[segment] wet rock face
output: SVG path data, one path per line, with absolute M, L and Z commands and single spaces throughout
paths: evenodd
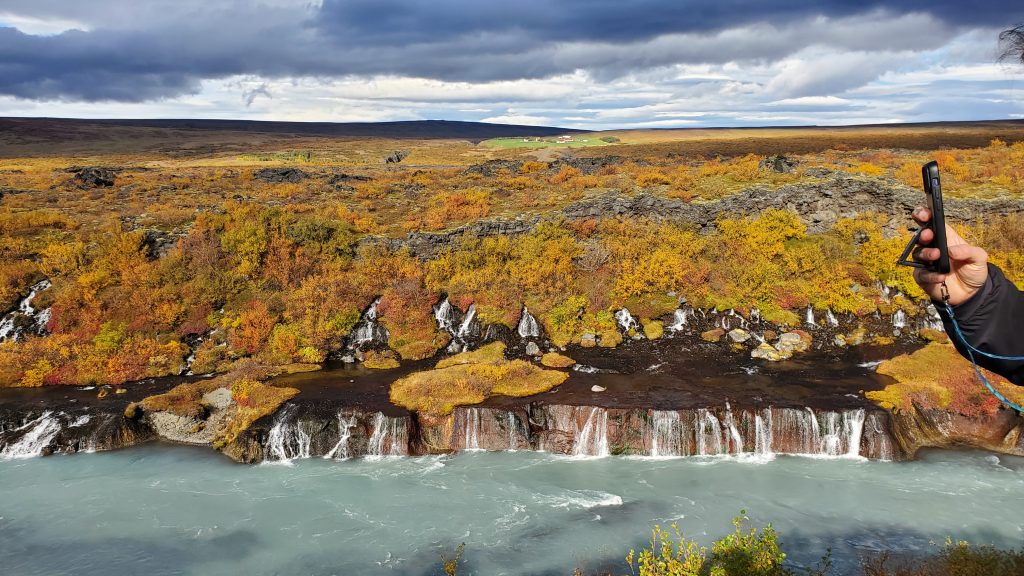
M 46 410 L 22 412 L 7 409 L 0 411 L 0 458 L 24 458 L 44 455 L 102 451 L 124 448 L 148 441 L 156 436 L 143 424 L 116 413 L 99 413 L 88 410 L 65 411 L 61 410 Z
M 274 415 L 260 420 L 243 433 L 224 450 L 225 454 L 240 462 L 278 461 L 299 458 L 322 457 L 341 459 L 363 457 L 404 456 L 410 454 L 410 447 L 417 440 L 414 420 L 408 413 L 391 415 L 358 407 L 330 407 L 312 402 L 290 402 Z
M 116 176 L 118 171 L 117 169 L 100 167 L 74 167 L 67 169 L 75 174 L 74 179 L 80 187 L 87 188 L 112 187 L 115 183 Z
M 309 177 L 307 173 L 296 168 L 265 168 L 253 172 L 253 178 L 262 181 L 272 183 L 297 183 Z
M 911 410 L 898 412 L 892 415 L 894 437 L 903 451 L 912 457 L 919 449 L 927 447 L 950 447 L 961 445 L 977 447 L 1001 453 L 1024 456 L 1024 418 L 1009 409 L 1000 409 L 993 415 L 968 416 L 944 410 L 915 407 Z

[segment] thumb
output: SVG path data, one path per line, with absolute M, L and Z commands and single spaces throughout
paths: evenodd
M 987 262 L 987 252 L 982 248 L 966 244 L 961 244 L 957 245 L 952 245 L 948 246 L 948 254 L 951 259 L 961 264 L 977 264 L 982 265 Z

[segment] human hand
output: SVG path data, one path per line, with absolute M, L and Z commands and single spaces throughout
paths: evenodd
M 945 282 L 949 297 L 949 304 L 958 305 L 970 299 L 984 284 L 988 276 L 987 253 L 982 248 L 970 245 L 949 226 L 945 225 L 950 271 L 947 275 L 918 268 L 914 270 L 914 279 L 925 292 L 934 300 L 943 300 L 941 284 Z M 930 263 L 939 259 L 941 250 L 929 246 L 934 239 L 934 233 L 929 227 L 922 231 L 918 242 L 919 246 L 914 253 L 914 259 L 919 262 Z M 912 215 L 915 220 L 924 227 L 931 219 L 931 211 L 925 207 L 916 207 Z

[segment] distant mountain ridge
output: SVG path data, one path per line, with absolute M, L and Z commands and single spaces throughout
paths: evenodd
M 225 131 L 341 137 L 373 138 L 459 139 L 479 141 L 500 137 L 543 136 L 582 132 L 581 130 L 544 126 L 535 126 L 440 120 L 399 121 L 387 122 L 354 122 L 350 123 L 193 119 L 113 119 L 23 118 L 6 117 L 0 119 L 0 131 L 36 123 L 60 123 L 66 126 L 82 126 L 95 125 L 172 129 Z

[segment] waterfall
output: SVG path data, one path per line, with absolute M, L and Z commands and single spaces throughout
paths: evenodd
M 839 456 L 854 457 L 859 457 L 861 440 L 863 433 L 866 412 L 862 409 L 846 411 L 842 413 L 836 412 L 826 412 L 822 417 L 824 425 L 818 454 L 835 457 Z
M 522 312 L 520 320 L 517 326 L 517 333 L 522 338 L 536 338 L 540 336 L 540 329 L 537 321 L 529 312 L 526 306 L 523 306 Z
M 697 454 L 701 456 L 714 455 L 719 455 L 723 453 L 721 424 L 716 416 L 710 411 L 706 409 L 698 409 L 696 413 L 695 420 Z
M 906 313 L 902 310 L 897 310 L 892 317 L 892 326 L 897 329 L 903 329 L 906 325 Z
M 0 458 L 9 459 L 27 458 L 41 455 L 50 445 L 61 429 L 61 424 L 58 418 L 50 411 L 45 411 L 36 419 L 32 420 L 27 423 L 12 430 L 12 432 L 25 431 L 16 441 L 3 445 L 0 449 Z
M 19 302 L 15 310 L 11 311 L 0 319 L 0 343 L 9 340 L 19 340 L 24 330 L 25 321 L 19 322 L 19 318 L 24 318 L 30 321 L 27 325 L 33 333 L 40 334 L 44 332 L 51 315 L 50 309 L 38 310 L 33 307 L 32 303 L 38 293 L 51 287 L 52 283 L 48 280 L 43 280 L 31 286 L 29 294 Z
M 466 315 L 458 329 L 456 336 L 463 342 L 474 336 L 477 331 L 474 323 L 476 316 L 475 304 L 471 304 L 468 309 Z
M 573 449 L 573 455 L 578 456 L 588 455 L 601 457 L 609 455 L 607 432 L 608 413 L 604 408 L 591 407 L 587 418 L 582 428 L 578 431 Z
M 439 330 L 445 332 L 451 333 L 456 332 L 456 326 L 459 320 L 459 311 L 452 305 L 446 296 L 439 304 L 434 307 L 434 316 Z
M 812 306 L 808 305 L 806 310 L 805 317 L 805 322 L 808 326 L 816 327 L 819 325 L 815 321 L 814 311 Z
M 826 313 L 825 317 L 827 325 L 831 327 L 838 327 L 839 323 L 838 320 L 833 313 L 831 309 L 826 309 Z
M 265 460 L 272 461 L 289 462 L 294 459 L 301 458 L 310 458 L 311 437 L 303 430 L 297 418 L 293 418 L 298 409 L 298 404 L 289 404 L 276 415 L 273 425 L 268 434 L 265 446 Z
M 480 411 L 475 407 L 466 408 L 462 411 L 464 420 L 463 425 L 463 450 L 481 450 L 479 437 L 481 426 Z
M 376 298 L 362 315 L 360 320 L 349 336 L 349 347 L 354 348 L 367 343 L 378 342 L 382 343 L 388 340 L 389 335 L 386 329 L 377 322 L 378 315 L 377 308 L 380 302 L 380 298 Z
M 327 459 L 347 459 L 352 457 L 349 450 L 349 442 L 351 438 L 353 429 L 357 426 L 358 422 L 357 418 L 355 414 L 346 414 L 345 411 L 341 411 L 337 414 L 339 435 L 339 439 L 335 446 L 323 457 Z
M 512 411 L 508 411 L 507 416 L 506 427 L 507 427 L 509 442 L 509 446 L 508 451 L 516 451 L 518 444 L 517 433 L 519 428 L 517 419 Z
M 738 455 L 743 452 L 743 438 L 735 424 L 733 414 L 730 405 L 727 401 L 724 422 L 724 428 L 728 434 L 729 444 L 728 451 Z
M 687 325 L 687 311 L 683 309 L 676 309 L 673 313 L 674 322 L 668 327 L 669 330 L 676 331 L 682 331 Z
M 375 415 L 372 426 L 373 430 L 367 449 L 367 455 L 373 457 L 396 456 L 408 454 L 408 431 L 405 418 L 391 418 L 378 411 Z
M 623 308 L 615 312 L 614 316 L 621 330 L 627 333 L 632 330 L 639 334 L 640 326 L 638 322 L 631 314 L 628 309 Z
M 651 433 L 649 455 L 655 457 L 680 456 L 686 455 L 686 449 L 683 431 L 682 421 L 679 411 L 669 411 L 651 410 Z
M 773 418 L 771 408 L 763 410 L 761 414 L 755 414 L 755 435 L 754 452 L 759 455 L 767 456 L 773 454 L 772 446 L 773 436 L 772 432 L 773 426 Z

